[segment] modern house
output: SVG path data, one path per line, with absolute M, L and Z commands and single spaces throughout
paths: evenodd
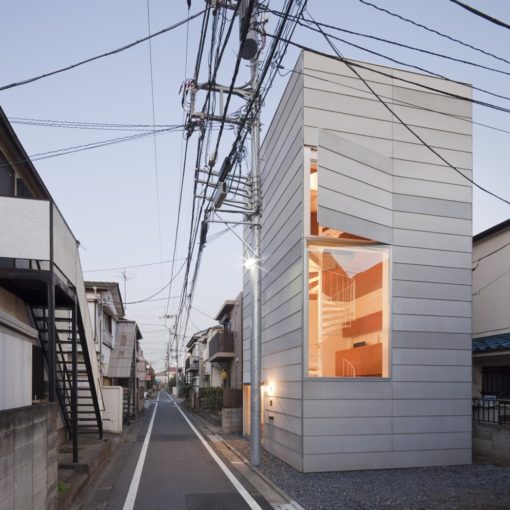
M 124 317 L 125 313 L 118 282 L 108 282 L 86 281 L 85 284 L 88 305 L 91 318 L 99 369 L 103 385 L 111 385 L 111 381 L 107 376 L 110 357 L 115 344 L 117 322 Z
M 380 101 L 345 63 L 304 51 L 297 62 L 261 148 L 261 184 L 263 199 L 261 242 L 262 288 L 262 314 L 263 448 L 303 472 L 411 467 L 471 463 L 471 282 L 472 188 L 468 179 L 472 174 L 472 145 L 471 104 L 470 86 L 387 67 L 354 62 L 353 67 L 380 97 Z M 244 292 L 244 360 L 245 406 L 249 397 L 252 294 L 246 276 Z M 458 170 L 451 169 L 388 111 L 381 100 L 428 144 Z M 244 233 L 249 242 L 250 229 Z
M 78 459 L 77 439 L 79 434 L 89 433 L 102 435 L 100 378 L 95 354 L 94 339 L 86 299 L 77 241 L 26 153 L 4 114 L 0 108 L 0 461 L 5 468 L 0 472 L 0 507 L 33 508 L 40 505 L 56 509 L 57 437 L 59 430 L 73 440 L 74 461 Z

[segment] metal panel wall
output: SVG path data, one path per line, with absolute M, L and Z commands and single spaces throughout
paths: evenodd
M 304 379 L 304 407 L 303 470 L 311 471 L 401 467 L 471 463 L 471 217 L 472 190 L 470 183 L 429 151 L 393 117 L 344 64 L 316 55 L 304 53 L 304 99 L 305 143 L 319 146 L 319 223 L 384 242 L 392 245 L 392 376 L 384 381 Z M 402 78 L 471 98 L 471 91 L 467 86 L 379 66 L 367 66 L 389 76 L 362 69 L 358 70 L 395 111 L 432 146 L 469 178 L 472 174 L 471 135 L 471 103 L 428 91 L 397 79 Z M 375 173 L 372 150 L 389 159 L 391 168 L 386 168 L 391 185 Z M 353 185 L 355 177 L 365 182 L 365 189 L 359 184 Z M 322 186 L 332 191 L 321 196 Z M 338 136 L 325 136 L 324 129 Z M 365 167 L 354 167 L 353 159 Z

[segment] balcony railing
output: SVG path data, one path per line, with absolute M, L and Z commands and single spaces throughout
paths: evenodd
M 188 357 L 185 361 L 185 371 L 187 372 L 198 371 L 199 369 L 199 361 L 198 357 L 194 356 L 190 357 Z
M 212 338 L 209 343 L 209 361 L 219 361 L 234 358 L 234 334 L 230 331 L 218 331 Z
M 486 398 L 479 399 L 473 399 L 472 404 L 473 420 L 479 422 L 501 424 L 510 424 L 510 400 L 501 400 Z

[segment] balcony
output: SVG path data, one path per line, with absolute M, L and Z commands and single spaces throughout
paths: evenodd
M 198 372 L 199 370 L 199 358 L 196 356 L 189 356 L 185 361 L 185 372 Z
M 227 361 L 232 359 L 235 357 L 234 348 L 234 336 L 232 331 L 218 331 L 212 338 L 209 343 L 209 357 L 208 361 L 213 362 Z
M 48 306 L 48 287 L 50 283 L 50 273 L 52 269 L 55 287 L 55 307 L 72 307 L 74 296 L 77 299 L 84 331 L 83 339 L 87 344 L 88 353 L 95 352 L 91 321 L 88 309 L 78 248 L 79 244 L 57 207 L 48 200 L 22 198 L 7 196 L 0 196 L 0 279 L 2 286 L 32 307 Z M 92 370 L 95 384 L 99 394 L 99 374 L 95 356 L 92 356 Z

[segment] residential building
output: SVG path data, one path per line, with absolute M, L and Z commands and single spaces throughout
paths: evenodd
M 140 349 L 140 340 L 143 338 L 136 322 L 125 319 L 117 320 L 116 333 L 114 347 L 111 353 L 108 368 L 107 376 L 113 386 L 121 386 L 123 389 L 123 411 L 124 421 L 129 423 L 131 419 L 135 418 L 143 408 L 143 397 L 145 389 L 145 367 L 142 375 L 137 369 L 137 363 L 143 358 L 143 354 Z
M 471 463 L 471 304 L 472 166 L 471 103 L 460 98 L 472 96 L 468 85 L 371 64 L 353 63 L 351 68 L 340 61 L 304 51 L 299 58 L 265 137 L 260 156 L 263 203 L 261 242 L 262 286 L 262 314 L 263 448 L 303 472 L 411 467 Z M 244 383 L 249 384 L 252 293 L 245 277 L 244 308 Z M 407 125 L 457 170 L 452 169 L 407 129 Z M 352 69 L 378 93 L 379 100 Z M 405 124 L 392 115 L 381 101 L 385 102 Z M 251 243 L 251 231 L 247 227 L 244 238 Z M 249 400 L 249 386 L 245 387 L 245 407 Z
M 10 125 L 4 113 L 0 108 L 0 447 L 0 460 L 4 466 L 12 466 L 0 473 L 0 507 L 31 508 L 41 504 L 56 509 L 57 437 L 60 430 L 73 440 L 73 453 L 78 460 L 77 437 L 83 433 L 102 434 L 100 378 L 95 353 L 93 333 L 86 299 L 77 241 Z
M 124 317 L 125 312 L 118 282 L 108 282 L 86 281 L 85 285 L 89 310 L 92 321 L 92 326 L 99 369 L 103 385 L 111 385 L 111 381 L 107 376 L 110 357 L 115 344 L 117 322 Z
M 215 329 L 215 332 L 208 344 L 208 362 L 220 372 L 221 382 L 221 387 L 242 390 L 242 352 L 243 348 L 242 335 L 243 331 L 242 320 L 243 311 L 242 304 L 242 292 L 233 300 L 228 300 L 224 302 L 215 318 L 221 324 L 222 330 Z
M 492 396 L 497 398 L 510 399 L 510 315 L 507 310 L 510 299 L 510 220 L 506 220 L 478 234 L 473 237 L 473 397 Z
M 476 462 L 510 465 L 510 453 L 508 449 L 508 427 L 510 423 L 510 319 L 507 308 L 510 297 L 510 220 L 506 220 L 478 234 L 473 237 L 473 431 L 473 457 Z

